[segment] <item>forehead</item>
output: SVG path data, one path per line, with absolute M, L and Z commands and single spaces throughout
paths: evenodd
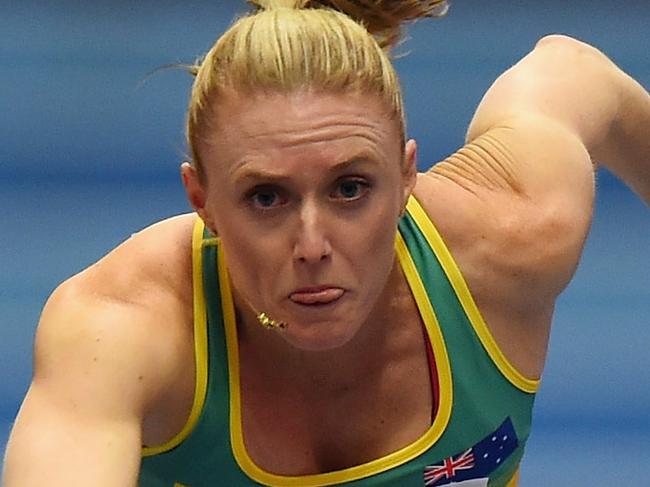
M 223 165 L 231 166 L 250 157 L 272 157 L 277 153 L 287 154 L 293 151 L 303 151 L 316 148 L 322 151 L 368 150 L 379 152 L 386 158 L 401 157 L 401 143 L 398 123 L 390 116 L 390 112 L 377 97 L 361 93 L 327 93 L 308 91 L 288 93 L 262 93 L 244 94 L 231 91 L 221 94 L 215 107 L 213 120 L 203 137 L 202 158 L 206 166 Z

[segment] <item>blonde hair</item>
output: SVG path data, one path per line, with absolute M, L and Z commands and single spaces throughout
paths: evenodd
M 404 145 L 405 125 L 401 92 L 397 76 L 387 53 L 399 43 L 401 24 L 419 18 L 445 15 L 447 0 L 248 0 L 256 7 L 254 11 L 236 21 L 219 39 L 202 60 L 189 68 L 196 77 L 192 89 L 187 118 L 187 139 L 194 165 L 203 177 L 204 170 L 198 151 L 201 129 L 209 126 L 210 119 L 218 112 L 218 96 L 229 88 L 241 93 L 260 91 L 278 91 L 286 93 L 301 89 L 310 89 L 328 92 L 362 92 L 374 95 L 384 102 L 391 115 L 398 122 L 401 138 Z

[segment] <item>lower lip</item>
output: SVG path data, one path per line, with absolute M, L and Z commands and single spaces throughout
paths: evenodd
M 320 307 L 330 305 L 340 300 L 340 299 L 344 294 L 344 290 L 339 288 L 327 288 L 318 291 L 302 292 L 298 292 L 292 293 L 289 297 L 293 303 L 305 306 L 316 307 Z

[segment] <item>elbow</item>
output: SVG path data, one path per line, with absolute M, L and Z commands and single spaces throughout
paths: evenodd
M 543 36 L 536 44 L 533 52 L 555 60 L 561 63 L 573 63 L 571 64 L 559 64 L 564 67 L 573 66 L 582 66 L 586 63 L 604 66 L 605 65 L 610 66 L 612 63 L 603 52 L 591 45 L 567 35 L 555 34 Z
M 556 47 L 567 47 L 580 48 L 583 46 L 591 47 L 589 45 L 570 36 L 562 34 L 551 34 L 542 37 L 536 44 L 535 48 L 543 48 L 551 46 Z

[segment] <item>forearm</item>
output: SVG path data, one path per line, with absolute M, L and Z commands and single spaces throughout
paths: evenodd
M 42 407 L 43 401 L 32 394 L 22 407 L 8 444 L 2 480 L 3 487 L 35 487 L 39 486 L 64 487 L 86 486 L 103 487 L 124 487 L 136 485 L 140 458 L 139 428 L 123 422 L 113 422 L 101 424 L 91 424 L 73 414 Z
M 620 100 L 617 111 L 606 135 L 600 144 L 594 147 L 591 152 L 595 161 L 605 166 L 620 178 L 644 200 L 650 206 L 650 95 L 647 90 L 636 81 L 621 71 L 617 69 L 618 87 Z

